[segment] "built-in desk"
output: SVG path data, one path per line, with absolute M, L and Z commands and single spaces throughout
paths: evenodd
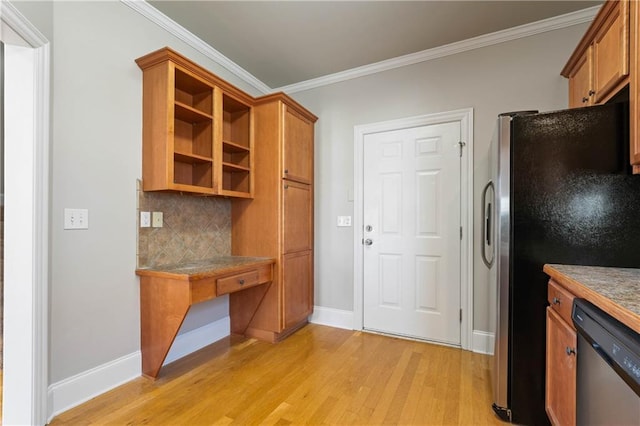
M 156 378 L 174 340 L 188 312 L 191 305 L 218 297 L 225 294 L 232 294 L 248 288 L 271 283 L 275 259 L 250 257 L 224 256 L 201 261 L 137 269 L 136 274 L 140 276 L 141 333 L 142 371 L 145 376 Z M 260 302 L 254 304 L 234 307 L 229 309 L 241 309 L 243 312 L 230 312 L 232 331 L 245 330 Z M 237 324 L 246 320 L 247 324 Z

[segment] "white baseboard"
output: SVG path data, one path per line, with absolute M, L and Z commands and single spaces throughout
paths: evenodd
M 230 335 L 230 317 L 227 316 L 219 320 L 183 334 L 178 335 L 167 356 L 163 365 L 168 364 L 200 349 Z
M 55 416 L 105 392 L 140 376 L 141 372 L 141 351 L 133 353 L 65 379 L 50 386 L 48 390 L 50 403 L 49 408 L 50 413 L 48 417 L 49 421 Z
M 485 332 L 485 331 L 474 330 L 473 335 L 472 348 L 473 352 L 486 354 L 493 355 L 494 351 L 495 338 L 494 333 Z
M 353 317 L 354 313 L 350 311 L 318 306 L 314 306 L 314 311 L 309 320 L 311 323 L 352 330 L 354 322 Z M 492 355 L 494 350 L 494 342 L 495 338 L 493 333 L 476 330 L 473 333 L 471 350 L 474 352 Z
M 117 359 L 58 382 L 50 386 L 48 390 L 49 412 L 47 420 L 51 421 L 53 417 L 85 402 L 116 387 L 141 376 L 141 351 L 136 352 Z M 230 320 L 228 316 L 219 320 L 194 330 L 177 336 L 168 354 L 164 364 L 172 362 L 219 340 L 230 334 Z
M 312 323 L 345 329 L 353 330 L 353 311 L 350 311 L 337 309 L 318 306 L 314 306 L 314 311 L 309 320 Z

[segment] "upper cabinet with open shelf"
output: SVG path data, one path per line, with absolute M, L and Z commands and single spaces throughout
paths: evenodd
M 143 191 L 176 191 L 210 195 L 249 198 L 253 196 L 253 166 L 252 97 L 206 70 L 169 48 L 163 48 L 135 60 L 143 72 Z

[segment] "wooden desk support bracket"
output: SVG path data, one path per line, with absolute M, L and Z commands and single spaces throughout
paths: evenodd
M 141 317 L 141 349 L 143 354 L 142 361 L 142 369 L 143 375 L 155 379 L 158 375 L 160 369 L 190 307 L 190 301 L 189 282 L 155 277 L 141 277 L 140 283 Z

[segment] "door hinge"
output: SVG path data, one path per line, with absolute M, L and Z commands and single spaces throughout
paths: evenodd
M 460 226 L 460 240 L 464 239 L 463 238 L 463 228 L 464 227 Z
M 462 321 L 462 315 L 463 313 L 461 308 L 459 311 L 459 319 L 461 323 Z
M 459 144 L 460 152 L 460 157 L 464 156 L 463 155 L 463 149 L 465 146 L 467 144 L 463 141 L 459 141 L 458 144 Z

